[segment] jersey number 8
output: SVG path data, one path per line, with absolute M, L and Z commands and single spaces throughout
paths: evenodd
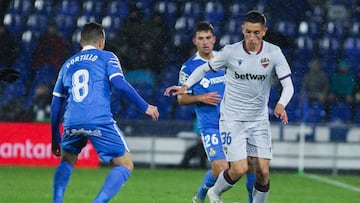
M 85 69 L 79 69 L 81 70 L 77 70 L 72 76 L 72 92 L 73 98 L 75 102 L 81 102 L 85 99 L 88 94 L 89 88 L 88 84 L 89 80 L 89 72 Z

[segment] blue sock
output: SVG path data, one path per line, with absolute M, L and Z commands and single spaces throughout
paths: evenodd
M 246 185 L 248 193 L 249 201 L 249 203 L 252 203 L 253 199 L 252 194 L 254 185 L 256 178 L 255 174 L 251 173 L 246 173 Z
M 125 167 L 121 166 L 117 166 L 112 168 L 112 169 L 108 175 L 102 188 L 94 201 L 94 203 L 105 203 L 109 201 L 116 193 L 120 191 L 121 188 L 126 181 L 129 177 L 131 173 L 129 169 Z
M 63 199 L 64 193 L 70 178 L 73 168 L 73 167 L 70 163 L 66 162 L 61 162 L 57 167 L 54 174 L 53 196 L 53 203 L 61 203 Z
M 198 195 L 201 199 L 205 199 L 208 189 L 214 185 L 216 181 L 216 177 L 213 176 L 211 170 L 208 170 L 205 175 L 202 182 L 200 187 L 197 193 L 198 193 Z

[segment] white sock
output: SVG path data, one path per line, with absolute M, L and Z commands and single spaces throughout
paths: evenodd
M 224 176 L 224 171 L 222 171 L 219 175 L 215 184 L 213 187 L 213 190 L 216 195 L 221 196 L 222 193 L 228 190 L 234 186 L 234 185 L 229 184 L 225 179 Z
M 253 189 L 253 203 L 266 203 L 267 201 L 269 191 L 265 192 L 262 192 L 255 189 L 255 186 Z

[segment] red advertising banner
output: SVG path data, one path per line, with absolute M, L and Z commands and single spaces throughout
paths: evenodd
M 59 157 L 54 156 L 51 151 L 51 136 L 50 123 L 26 123 L 4 122 L 0 122 L 0 165 L 42 166 L 56 166 L 59 162 Z M 81 167 L 99 167 L 99 160 L 95 150 L 90 142 L 89 142 L 79 155 L 79 158 L 76 166 Z

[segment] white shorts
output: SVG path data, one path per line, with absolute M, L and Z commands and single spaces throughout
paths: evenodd
M 223 142 L 223 146 L 227 161 L 231 162 L 245 159 L 249 156 L 252 157 L 256 157 L 268 159 L 272 159 L 272 146 L 270 124 L 269 120 L 251 121 L 230 121 L 220 120 L 220 129 L 221 137 Z

